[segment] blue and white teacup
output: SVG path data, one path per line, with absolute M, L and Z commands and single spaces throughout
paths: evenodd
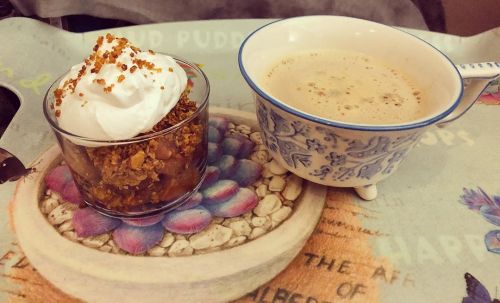
M 361 197 L 368 200 L 376 198 L 377 193 L 375 185 L 392 174 L 415 145 L 424 131 L 434 124 L 440 125 L 454 120 L 466 112 L 490 82 L 500 75 L 500 64 L 492 62 L 455 66 L 445 55 L 428 43 L 399 29 L 369 21 L 341 16 L 306 16 L 277 21 L 264 26 L 251 33 L 242 44 L 238 57 L 240 70 L 253 91 L 255 96 L 257 116 L 262 132 L 264 142 L 272 156 L 281 164 L 296 175 L 316 183 L 338 187 L 354 187 Z M 398 124 L 363 125 L 330 120 L 309 114 L 287 105 L 286 100 L 278 100 L 263 89 L 260 81 L 271 64 L 293 52 L 320 49 L 336 49 L 357 51 L 381 58 L 391 65 L 399 67 L 419 83 L 432 105 L 431 113 L 421 119 Z M 464 89 L 463 78 L 471 78 L 471 83 Z

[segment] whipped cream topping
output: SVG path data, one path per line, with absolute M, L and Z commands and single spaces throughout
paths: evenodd
M 148 51 L 142 51 L 132 45 L 124 38 L 117 38 L 107 33 L 106 37 L 99 37 L 93 53 L 82 63 L 73 66 L 69 72 L 61 81 L 55 92 L 55 101 L 52 107 L 55 113 L 59 126 L 70 133 L 87 138 L 99 140 L 114 140 L 129 139 L 143 133 L 149 132 L 177 103 L 187 84 L 187 77 L 185 72 L 175 61 L 172 57 Z

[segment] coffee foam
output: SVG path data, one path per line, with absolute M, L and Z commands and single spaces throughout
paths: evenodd
M 362 53 L 337 50 L 315 50 L 313 51 L 292 53 L 270 66 L 261 81 L 264 90 L 273 97 L 292 107 L 315 116 L 348 123 L 377 125 L 384 124 L 400 124 L 422 119 L 429 113 L 429 107 L 422 91 L 410 77 L 403 72 L 379 59 Z

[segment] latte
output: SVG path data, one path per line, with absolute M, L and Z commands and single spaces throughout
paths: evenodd
M 312 115 L 328 119 L 347 123 L 377 125 L 406 123 L 420 119 L 428 115 L 430 107 L 426 103 L 426 98 L 422 91 L 412 79 L 402 71 L 385 63 L 382 59 L 351 51 L 333 50 L 315 50 L 304 52 L 292 53 L 270 66 L 262 78 L 261 83 L 264 90 L 273 97 L 286 104 L 296 109 Z

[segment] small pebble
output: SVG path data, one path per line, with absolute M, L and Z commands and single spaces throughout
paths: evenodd
M 242 219 L 242 220 L 237 221 L 229 224 L 229 228 L 231 228 L 236 236 L 249 236 L 252 230 L 252 229 L 246 220 Z
M 266 146 L 263 144 L 259 144 L 255 145 L 255 146 L 253 150 L 256 151 L 268 151 Z
M 270 220 L 266 217 L 253 217 L 251 221 L 252 226 L 256 227 L 260 227 L 265 225 L 267 221 L 269 221 Z
M 272 221 L 270 217 L 271 216 L 267 216 L 265 217 L 266 219 L 265 223 L 261 226 L 259 227 L 265 230 L 266 232 L 271 229 L 272 229 L 273 225 L 272 227 Z
M 118 247 L 115 242 L 112 239 L 108 241 L 106 245 L 109 245 L 112 249 L 112 253 L 119 254 L 125 254 L 125 252 Z
M 261 150 L 259 151 L 255 151 L 251 154 L 250 159 L 253 161 L 263 165 L 269 162 L 270 158 L 269 153 L 268 154 L 267 150 Z
M 164 256 L 167 251 L 166 247 L 156 246 L 148 250 L 148 254 L 152 256 Z
M 227 242 L 231 237 L 233 233 L 233 230 L 220 225 L 215 224 L 208 227 L 208 228 L 201 232 L 192 236 L 189 241 L 192 247 L 197 250 L 220 246 Z
M 281 201 L 285 201 L 286 200 L 280 192 L 276 192 L 274 193 L 277 197 L 278 195 L 278 197 Z
M 292 210 L 290 207 L 284 206 L 277 211 L 271 214 L 271 219 L 273 227 L 273 228 L 278 225 L 282 222 L 287 218 L 289 217 L 292 211 Z
M 251 138 L 249 139 L 257 145 L 262 145 L 263 143 L 262 137 L 260 132 L 253 132 L 255 133 L 251 133 L 249 137 Z
M 48 220 L 50 224 L 54 225 L 58 225 L 66 221 L 71 220 L 73 216 L 74 207 L 75 206 L 68 203 L 63 203 L 58 206 L 51 211 L 48 216 Z
M 107 245 L 104 245 L 98 248 L 101 251 L 110 253 L 111 251 L 112 253 L 113 248 L 111 246 Z
M 302 190 L 302 185 L 303 179 L 293 174 L 291 174 L 287 179 L 287 183 L 282 193 L 283 197 L 287 200 L 296 200 L 300 194 Z
M 234 222 L 236 222 L 242 220 L 242 217 L 240 216 L 236 216 L 238 217 L 232 217 L 226 218 L 222 224 L 225 227 L 229 227 L 230 224 Z
M 254 182 L 253 186 L 257 188 L 259 185 L 263 184 L 261 179 L 257 180 L 256 182 Z
M 225 245 L 224 243 L 224 247 L 233 247 L 244 243 L 247 239 L 247 237 L 245 236 L 238 236 L 231 238 Z
M 266 163 L 262 166 L 264 167 L 262 171 L 262 177 L 266 178 L 263 181 L 264 183 L 269 184 L 270 180 L 268 180 L 274 176 L 274 174 L 270 171 L 269 167 L 269 163 Z
M 104 245 L 109 239 L 110 241 L 110 235 L 106 233 L 97 236 L 85 238 L 82 241 L 82 243 L 86 246 L 93 248 L 98 248 Z
M 261 217 L 266 216 L 276 211 L 280 208 L 282 204 L 280 199 L 279 198 L 279 197 L 274 194 L 269 194 L 264 197 L 258 204 L 254 209 L 253 211 L 257 216 Z
M 49 197 L 42 201 L 41 206 L 42 207 L 40 207 L 43 214 L 48 214 L 53 210 L 59 205 L 59 201 L 56 199 L 52 197 Z
M 168 255 L 171 257 L 184 256 L 189 256 L 193 254 L 194 249 L 190 246 L 189 241 L 185 240 L 177 240 L 177 241 L 173 243 L 168 251 Z
M 268 188 L 266 184 L 260 184 L 256 189 L 256 193 L 259 198 L 263 198 L 268 192 Z
M 227 126 L 228 129 L 235 129 L 235 127 L 236 127 L 234 123 L 230 122 L 229 122 Z
M 222 224 L 224 222 L 225 218 L 221 217 L 214 217 L 211 222 L 211 224 Z
M 50 193 L 50 197 L 57 200 L 57 201 L 61 201 L 62 199 L 61 195 L 57 192 L 51 190 Z
M 61 233 L 68 231 L 73 231 L 74 229 L 73 225 L 71 220 L 69 220 L 65 222 L 58 227 L 58 231 Z
M 276 175 L 282 175 L 288 172 L 288 170 L 281 165 L 275 160 L 274 159 L 270 162 L 269 167 L 270 172 Z
M 243 124 L 236 126 L 236 128 L 235 129 L 239 131 L 241 133 L 245 135 L 248 135 L 252 133 L 251 127 Z
M 249 239 L 254 239 L 265 234 L 266 230 L 264 230 L 264 229 L 260 227 L 257 227 L 253 229 L 249 237 Z
M 67 231 L 62 233 L 63 236 L 71 240 L 72 241 L 77 242 L 83 240 L 82 238 L 78 237 L 74 231 Z
M 244 220 L 245 219 L 248 223 L 250 223 L 253 216 L 253 213 L 251 209 L 250 212 L 249 210 L 246 214 L 245 212 L 242 216 Z
M 272 192 L 280 192 L 285 188 L 286 182 L 285 178 L 282 176 L 277 175 L 272 177 L 269 184 L 269 190 Z
M 175 237 L 170 233 L 166 232 L 163 237 L 159 244 L 157 244 L 161 247 L 166 248 L 173 244 L 175 240 Z

